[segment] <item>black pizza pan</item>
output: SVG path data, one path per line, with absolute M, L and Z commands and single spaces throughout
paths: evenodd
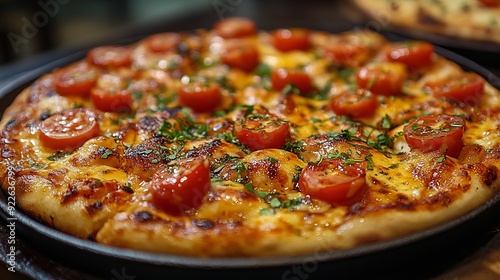
M 468 213 L 446 223 L 399 238 L 368 244 L 351 249 L 316 252 L 308 255 L 285 257 L 255 258 L 201 258 L 153 253 L 107 246 L 74 237 L 51 228 L 17 208 L 10 217 L 7 193 L 0 192 L 0 215 L 6 222 L 14 219 L 16 223 L 16 231 L 25 242 L 42 254 L 72 268 L 107 279 L 197 279 L 202 277 L 206 279 L 314 279 L 318 278 L 341 279 L 385 277 L 385 279 L 400 278 L 403 274 L 405 279 L 418 279 L 427 278 L 447 269 L 491 238 L 491 217 L 499 211 L 500 194 Z M 74 61 L 83 58 L 86 52 L 82 51 L 61 58 L 34 70 L 10 82 L 0 90 L 0 113 L 2 114 L 20 92 L 43 74 Z M 486 69 L 468 59 L 441 48 L 436 48 L 437 53 L 459 64 L 466 70 L 477 72 L 497 88 L 500 88 L 500 79 Z M 392 40 L 405 39 L 393 34 L 385 33 L 384 35 Z

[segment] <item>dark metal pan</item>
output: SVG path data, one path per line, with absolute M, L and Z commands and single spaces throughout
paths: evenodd
M 152 253 L 106 246 L 71 236 L 56 230 L 36 220 L 19 209 L 15 210 L 16 230 L 25 242 L 42 253 L 68 266 L 109 279 L 138 279 L 191 279 L 195 278 L 240 279 L 310 279 L 322 277 L 333 279 L 371 277 L 397 278 L 400 272 L 406 279 L 417 278 L 425 278 L 440 272 L 470 253 L 471 241 L 464 245 L 464 240 L 476 240 L 475 245 L 492 237 L 488 230 L 491 226 L 488 220 L 498 209 L 500 193 L 480 207 L 458 218 L 438 226 L 396 239 L 365 245 L 355 248 L 300 256 L 263 258 L 198 258 Z M 86 52 L 82 51 L 62 58 L 28 73 L 12 81 L 0 90 L 0 113 L 2 114 L 9 105 L 22 90 L 43 74 L 83 57 Z M 464 69 L 477 72 L 496 87 L 500 89 L 500 79 L 481 66 L 465 58 L 443 49 L 437 48 L 437 53 L 461 65 Z M 8 217 L 7 195 L 0 191 L 0 215 L 5 221 Z M 383 34 L 394 40 L 402 39 L 392 34 Z

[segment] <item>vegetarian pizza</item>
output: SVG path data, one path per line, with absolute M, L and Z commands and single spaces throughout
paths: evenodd
M 424 0 L 420 1 L 410 0 L 354 0 L 354 3 L 365 12 L 384 26 L 388 24 L 394 27 L 405 28 L 417 31 L 429 32 L 440 35 L 444 35 L 471 40 L 478 42 L 490 42 L 500 44 L 500 0 Z
M 245 257 L 288 256 L 343 249 L 404 236 L 433 227 L 465 214 L 486 202 L 498 192 L 500 160 L 500 93 L 481 77 L 436 54 L 433 45 L 422 41 L 392 42 L 377 33 L 361 30 L 337 34 L 298 28 L 259 31 L 250 19 L 228 18 L 216 23 L 211 29 L 182 33 L 164 33 L 152 35 L 130 46 L 100 46 L 89 51 L 85 58 L 45 74 L 24 90 L 6 111 L 1 122 L 0 175 L 3 190 L 15 198 L 18 205 L 35 219 L 68 234 L 107 245 L 170 254 L 203 257 Z

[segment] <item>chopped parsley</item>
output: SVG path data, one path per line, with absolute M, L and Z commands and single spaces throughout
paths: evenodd
M 106 159 L 111 155 L 113 154 L 113 151 L 109 149 L 106 149 L 102 155 L 101 154 L 101 158 Z

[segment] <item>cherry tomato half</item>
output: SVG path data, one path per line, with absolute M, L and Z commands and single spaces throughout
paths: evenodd
M 478 0 L 479 2 L 488 7 L 496 7 L 500 6 L 500 0 Z
M 161 170 L 155 173 L 150 183 L 150 190 L 152 197 L 152 202 L 154 206 L 168 213 L 176 215 L 181 214 L 190 209 L 197 208 L 201 205 L 204 197 L 207 193 L 210 187 L 210 170 L 208 160 L 198 159 L 184 159 L 176 166 Z
M 430 65 L 432 61 L 432 56 L 434 52 L 434 46 L 430 43 L 419 41 L 412 41 L 408 42 L 400 43 L 393 45 L 387 49 L 385 54 L 388 61 L 393 62 L 397 62 L 405 64 L 409 67 L 414 69 Z
M 358 87 L 370 90 L 374 94 L 388 96 L 397 95 L 401 93 L 403 83 L 407 76 L 407 71 L 405 65 L 400 63 L 378 63 L 378 64 L 366 66 L 359 69 L 356 76 Z
M 479 99 L 484 91 L 484 86 L 485 82 L 482 77 L 474 73 L 462 73 L 455 76 L 450 77 L 446 79 L 427 83 L 424 88 L 432 93 L 436 97 L 443 97 L 452 99 L 460 101 L 463 101 L 479 103 Z
M 234 131 L 239 141 L 253 151 L 257 150 L 273 148 L 282 148 L 283 146 L 290 137 L 290 128 L 288 123 L 281 120 L 277 117 L 269 115 L 263 115 L 256 118 L 249 117 L 245 119 L 240 123 L 235 124 Z
M 273 43 L 275 48 L 283 52 L 286 52 L 296 50 L 300 50 L 304 51 L 309 49 L 311 47 L 310 34 L 310 30 L 304 29 L 295 28 L 293 29 L 279 29 L 273 33 Z
M 244 71 L 249 72 L 253 70 L 259 63 L 259 53 L 255 44 L 254 44 L 240 40 L 226 42 L 224 47 L 221 51 L 221 59 L 223 63 L 228 65 L 231 67 L 240 69 Z
M 438 115 L 432 115 L 422 116 L 408 123 L 403 129 L 405 138 L 410 148 L 426 152 L 439 151 L 443 154 L 453 157 L 458 157 L 463 146 L 463 137 L 465 129 L 465 121 L 460 117 L 443 114 Z
M 128 112 L 131 110 L 132 102 L 132 97 L 130 91 L 126 90 L 113 91 L 101 88 L 93 88 L 91 91 L 91 99 L 93 103 L 94 107 L 102 111 L 109 112 Z
M 333 111 L 338 115 L 357 117 L 368 117 L 373 116 L 379 104 L 377 97 L 368 90 L 364 89 L 358 89 L 354 92 L 346 91 L 334 96 L 330 100 L 330 106 Z
M 180 88 L 178 93 L 179 101 L 182 106 L 186 106 L 192 109 L 197 112 L 210 112 L 214 111 L 217 106 L 222 102 L 222 98 L 221 89 L 219 85 L 214 84 L 207 86 L 200 83 L 193 83 L 184 86 Z
M 117 46 L 104 46 L 91 49 L 87 55 L 88 62 L 92 64 L 101 67 L 127 67 L 131 65 L 132 59 L 132 52 L 129 48 L 125 47 Z
M 87 109 L 80 109 L 82 108 L 69 110 L 53 115 L 41 122 L 39 127 L 40 131 L 39 138 L 43 145 L 48 148 L 59 150 L 72 150 L 77 148 L 84 144 L 88 140 L 100 135 L 100 130 L 95 113 Z
M 244 18 L 227 18 L 221 20 L 215 24 L 213 28 L 214 28 L 218 35 L 222 37 L 227 39 L 232 38 L 239 38 L 243 37 L 250 36 L 256 33 L 256 25 L 252 20 Z
M 325 201 L 333 205 L 348 205 L 360 200 L 364 189 L 366 188 L 366 164 L 362 162 L 357 162 L 353 164 L 348 164 L 340 159 L 333 159 L 331 160 L 324 160 L 318 165 L 309 165 L 304 168 L 298 182 L 299 188 L 303 193 L 315 198 Z
M 179 34 L 175 33 L 165 32 L 167 33 L 161 33 L 152 35 L 146 38 L 146 43 L 148 47 L 152 52 L 161 53 L 173 50 L 174 49 L 178 46 L 181 41 L 181 37 Z
M 98 72 L 95 68 L 90 66 L 87 63 L 83 62 L 82 63 L 74 64 L 60 69 L 55 72 L 54 84 L 56 92 L 64 96 L 76 96 L 85 97 L 89 95 L 92 87 L 95 86 L 98 74 Z
M 306 94 L 310 92 L 314 89 L 313 87 L 312 80 L 307 73 L 296 70 L 289 70 L 284 68 L 280 68 L 275 70 L 271 73 L 271 82 L 274 90 L 279 91 L 283 90 L 287 85 L 291 85 L 298 89 L 301 94 Z

